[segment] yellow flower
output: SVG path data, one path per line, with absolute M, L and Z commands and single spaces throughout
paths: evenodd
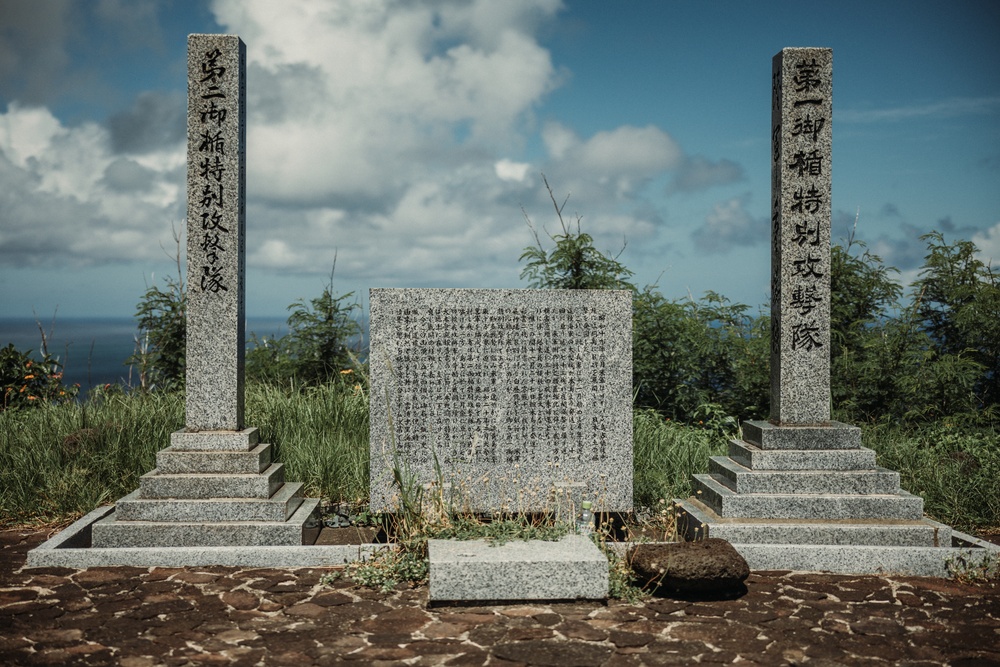
M 340 374 L 352 374 L 354 371 L 351 369 L 345 369 L 340 371 Z

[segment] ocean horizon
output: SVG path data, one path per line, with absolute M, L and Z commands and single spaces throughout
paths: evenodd
M 39 321 L 44 330 L 49 354 L 63 363 L 64 383 L 68 385 L 79 384 L 81 395 L 93 388 L 107 384 L 138 385 L 138 371 L 126 365 L 126 361 L 135 351 L 139 332 L 134 318 L 82 318 L 60 317 L 53 322 L 26 318 L 0 318 L 0 348 L 12 343 L 20 352 L 31 350 L 36 358 L 41 358 L 42 338 L 39 328 Z M 288 332 L 287 317 L 247 317 L 247 338 L 253 333 L 259 338 L 282 336 Z

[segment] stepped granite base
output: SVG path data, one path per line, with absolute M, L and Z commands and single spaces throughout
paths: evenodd
M 93 511 L 38 547 L 28 552 L 25 568 L 64 567 L 83 569 L 93 567 L 120 566 L 147 567 L 184 567 L 221 566 L 273 568 L 332 567 L 367 558 L 372 553 L 394 547 L 386 544 L 336 545 L 317 545 L 310 542 L 288 546 L 182 546 L 160 547 L 92 547 L 92 532 L 95 525 L 114 517 L 115 506 L 104 506 Z M 311 540 L 315 541 L 316 535 L 312 534 Z M 318 534 L 318 524 L 314 530 Z
M 729 442 L 729 457 L 712 457 L 708 473 L 692 476 L 693 498 L 678 501 L 678 530 L 687 539 L 722 538 L 733 544 L 753 569 L 820 571 L 851 574 L 906 574 L 922 576 L 947 576 L 962 564 L 999 556 L 1000 548 L 923 517 L 923 500 L 899 488 L 899 473 L 876 466 L 875 452 L 861 445 L 861 429 L 834 421 L 823 425 L 792 426 L 756 421 L 743 423 L 743 439 Z

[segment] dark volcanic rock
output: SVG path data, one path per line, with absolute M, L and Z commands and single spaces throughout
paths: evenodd
M 665 589 L 685 593 L 718 593 L 741 589 L 750 572 L 747 562 L 729 542 L 714 537 L 699 541 L 664 544 L 638 544 L 629 551 L 629 561 L 638 579 L 645 587 Z

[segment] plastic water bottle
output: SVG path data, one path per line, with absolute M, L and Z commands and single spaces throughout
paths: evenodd
M 594 519 L 592 511 L 592 503 L 589 501 L 583 501 L 581 504 L 581 512 L 576 521 L 576 533 L 588 536 L 592 534 L 594 529 Z

